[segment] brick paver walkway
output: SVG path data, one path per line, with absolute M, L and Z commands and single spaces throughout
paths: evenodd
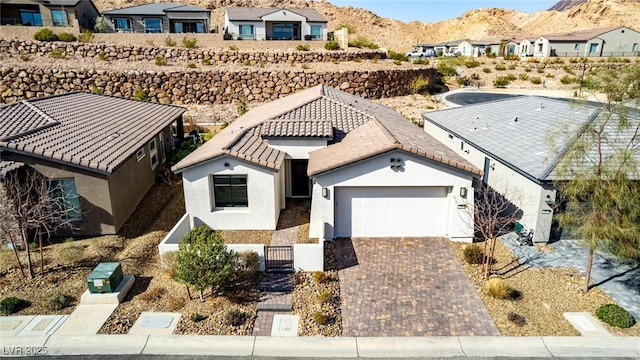
M 262 279 L 260 287 L 261 292 L 260 297 L 260 301 L 257 305 L 257 318 L 254 325 L 253 336 L 270 336 L 271 332 L 274 314 L 279 313 L 290 314 L 292 307 L 293 273 L 264 273 Z
M 488 312 L 465 274 L 446 239 L 437 238 L 413 239 L 338 239 L 337 244 L 340 267 L 339 273 L 342 303 L 343 336 L 484 336 L 500 334 Z

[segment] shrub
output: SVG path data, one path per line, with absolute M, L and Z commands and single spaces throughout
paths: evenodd
M 100 16 L 95 18 L 95 21 L 94 30 L 99 33 L 103 33 L 108 32 L 113 30 L 113 28 L 110 23 L 104 16 Z
M 239 50 L 238 46 L 234 45 L 230 45 L 232 46 L 229 46 L 229 50 L 233 51 L 237 51 Z
M 190 316 L 190 320 L 193 322 L 199 322 L 205 319 L 206 319 L 206 317 L 198 313 L 192 313 Z
M 175 274 L 177 263 L 177 251 L 171 251 L 164 253 L 161 257 L 160 262 L 160 266 L 163 273 L 172 278 L 176 275 Z
M 329 290 L 325 290 L 318 295 L 318 300 L 320 304 L 323 304 L 329 301 L 333 296 L 332 292 Z
M 393 64 L 398 66 L 402 64 L 403 63 L 399 60 L 393 60 Z
M 451 65 L 446 62 L 440 62 L 438 65 L 438 71 L 441 75 L 446 76 L 450 76 L 457 75 L 457 71 L 455 67 Z
M 534 84 L 538 85 L 542 83 L 542 79 L 540 77 L 536 76 L 533 76 L 529 78 L 529 81 L 533 84 Z
M 93 32 L 92 32 L 89 30 L 86 29 L 82 31 L 82 33 L 78 36 L 78 40 L 85 43 L 91 42 L 93 40 L 94 36 Z
M 351 60 L 354 62 L 359 63 L 363 60 L 362 59 L 358 57 L 355 57 Z
M 234 271 L 230 281 L 232 285 L 243 283 L 254 283 L 258 280 L 260 263 L 259 255 L 253 251 L 246 251 L 238 254 L 233 266 L 234 267 Z
M 77 39 L 73 34 L 65 32 L 62 32 L 57 35 L 59 41 L 68 42 L 73 42 L 77 40 Z
M 470 59 L 472 60 L 468 60 L 465 62 L 465 66 L 468 68 L 474 68 L 479 66 L 480 64 L 481 63 L 476 60 Z
M 301 51 L 308 51 L 310 50 L 310 46 L 307 44 L 300 44 L 296 46 L 296 50 Z
M 335 28 L 338 29 L 346 28 L 349 34 L 354 34 L 358 31 L 356 29 L 353 25 L 346 23 L 342 23 Z
M 467 263 L 472 264 L 482 264 L 483 262 L 483 251 L 481 247 L 475 244 L 473 244 L 464 248 L 463 253 L 464 258 Z
M 4 315 L 10 315 L 21 310 L 25 304 L 24 300 L 22 300 L 16 297 L 6 297 L 0 301 L 0 312 Z
M 188 63 L 187 66 L 187 68 L 195 68 L 197 67 L 195 63 Z
M 510 81 L 508 76 L 498 76 L 493 82 L 494 86 L 499 87 L 504 87 L 510 84 Z
M 205 57 L 202 62 L 203 65 L 211 65 L 211 59 L 209 57 Z
M 236 105 L 236 109 L 239 116 L 241 116 L 243 115 L 249 111 L 249 108 L 246 102 L 245 101 L 241 101 Z
M 329 51 L 338 50 L 340 49 L 340 45 L 337 42 L 333 41 L 329 41 L 325 43 L 324 48 Z
M 429 64 L 429 60 L 421 58 L 420 58 L 413 60 L 413 64 L 420 65 L 427 65 Z
M 487 281 L 487 291 L 488 295 L 494 298 L 501 299 L 506 299 L 512 296 L 512 290 L 507 283 L 503 279 L 494 277 Z
M 98 54 L 98 56 L 99 60 L 104 61 L 106 61 L 108 59 L 106 53 L 104 51 L 100 51 Z
M 328 323 L 329 319 L 329 315 L 321 311 L 316 311 L 313 315 L 313 320 L 316 324 L 320 325 L 324 325 Z
M 470 78 L 473 80 L 478 80 L 480 79 L 480 75 L 479 74 L 474 72 L 474 74 L 473 72 L 470 76 Z
M 186 36 L 182 38 L 182 43 L 183 47 L 191 49 L 197 47 L 197 40 L 194 36 L 194 38 L 187 38 Z
M 539 60 L 536 58 L 528 58 L 527 61 L 529 63 L 539 63 Z
M 571 75 L 574 75 L 575 73 L 568 65 L 564 65 L 563 68 L 563 70 L 567 73 Z
M 562 58 L 556 57 L 552 60 L 552 63 L 557 64 L 563 64 L 564 62 L 564 60 Z
M 147 290 L 139 296 L 140 300 L 141 300 L 148 303 L 156 301 L 162 298 L 162 296 L 166 293 L 166 289 L 163 287 L 155 287 Z
M 491 73 L 491 69 L 490 69 L 486 67 L 481 70 L 485 73 Z
M 328 280 L 328 276 L 325 272 L 319 271 L 317 271 L 313 273 L 313 278 L 316 283 L 321 284 Z
M 631 314 L 627 311 L 621 307 L 615 304 L 603 304 L 597 309 L 595 313 L 598 318 L 608 324 L 615 327 L 624 328 L 629 328 L 635 324 L 635 320 Z
M 388 52 L 388 58 L 395 60 L 402 61 L 409 61 L 409 58 L 404 54 L 390 50 Z
M 176 46 L 177 44 L 178 43 L 169 36 L 164 41 L 165 46 L 172 47 Z
M 549 78 L 555 78 L 555 75 L 550 73 L 548 73 L 544 75 L 546 76 L 544 77 Z
M 545 73 L 545 69 L 542 67 L 539 68 L 535 70 L 537 71 L 535 72 L 540 73 Z
M 154 44 L 154 40 L 146 40 L 145 43 L 150 46 L 153 46 Z
M 72 301 L 70 297 L 61 292 L 57 292 L 48 302 L 48 308 L 53 311 L 61 310 L 62 309 L 67 307 L 71 305 Z
M 533 70 L 529 67 L 525 67 L 523 70 L 528 73 L 529 72 L 530 72 Z
M 243 325 L 246 321 L 248 317 L 248 314 L 243 311 L 239 309 L 230 309 L 226 311 L 225 316 L 225 320 L 227 324 L 228 325 L 236 327 L 239 326 Z
M 34 39 L 40 41 L 55 41 L 59 38 L 58 37 L 53 31 L 47 28 L 44 28 L 34 33 Z
M 53 49 L 49 54 L 50 57 L 56 59 L 66 59 L 67 54 L 64 50 L 60 49 Z
M 411 80 L 408 85 L 409 89 L 413 95 L 414 94 L 419 93 L 424 90 L 430 85 L 430 81 L 429 77 L 426 77 L 422 75 L 418 75 Z
M 160 55 L 155 57 L 155 65 L 159 66 L 163 66 L 167 65 L 167 61 L 165 57 Z
M 379 46 L 368 39 L 364 37 L 358 37 L 357 39 L 348 43 L 348 46 L 351 47 L 362 48 L 377 49 L 380 47 Z
M 523 81 L 525 81 L 529 79 L 529 75 L 525 73 L 520 73 L 518 76 L 519 79 Z
M 242 66 L 249 66 L 251 65 L 251 61 L 249 59 L 245 59 L 242 64 L 244 65 Z
M 499 64 L 495 66 L 495 70 L 499 71 L 503 71 L 507 69 L 506 68 L 503 64 Z
M 457 83 L 462 86 L 466 86 L 470 85 L 471 82 L 469 78 L 465 76 L 457 79 Z
M 148 91 L 144 90 L 142 87 L 138 87 L 134 92 L 134 99 L 142 101 L 146 101 L 149 100 Z
M 30 56 L 29 54 L 25 54 L 21 53 L 20 56 L 20 58 L 21 60 L 27 62 L 25 61 L 30 61 Z
M 504 56 L 504 60 L 515 61 L 519 61 L 520 59 L 520 57 L 518 55 L 514 54 L 508 54 Z
M 571 84 L 574 80 L 568 76 L 564 75 L 560 80 L 561 83 L 565 85 Z
M 512 311 L 507 314 L 507 319 L 511 322 L 518 326 L 522 326 L 526 325 L 526 321 L 525 317 Z
M 304 63 L 302 65 L 301 63 L 301 68 L 306 70 L 307 69 L 311 68 L 310 67 L 308 64 Z

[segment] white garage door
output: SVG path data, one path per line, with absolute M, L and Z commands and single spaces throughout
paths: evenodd
M 335 237 L 406 237 L 441 236 L 445 233 L 447 214 L 446 200 L 447 192 L 447 187 L 337 187 L 335 193 Z

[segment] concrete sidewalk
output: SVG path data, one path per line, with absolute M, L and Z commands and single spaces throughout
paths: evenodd
M 583 357 L 640 358 L 640 337 L 424 337 L 395 337 L 373 338 L 342 337 L 336 338 L 302 337 L 204 336 L 180 335 L 53 335 L 43 336 L 5 336 L 1 337 L 2 357 L 37 355 L 137 355 L 141 354 L 235 356 L 306 357 L 372 358 L 377 357 L 418 357 L 427 358 L 450 357 Z

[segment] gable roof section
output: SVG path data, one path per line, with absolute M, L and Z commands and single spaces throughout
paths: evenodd
M 225 11 L 229 20 L 232 21 L 262 21 L 262 17 L 278 11 L 286 10 L 304 17 L 310 22 L 328 22 L 317 10 L 313 9 L 285 8 L 276 8 L 272 7 L 268 8 L 230 7 L 227 7 Z
M 92 171 L 105 174 L 112 173 L 149 140 L 153 136 L 181 116 L 185 109 L 180 107 L 81 92 L 74 92 L 65 94 L 22 101 L 0 107 L 0 117 L 3 121 L 0 125 L 0 149 L 11 152 L 47 159 Z
M 10 172 L 15 170 L 18 169 L 24 165 L 24 164 L 20 162 L 10 161 L 0 161 L 0 180 L 4 179 Z
M 327 127 L 331 124 L 334 144 L 311 153 L 308 170 L 308 174 L 312 176 L 394 149 L 400 149 L 476 174 L 481 174 L 481 171 L 394 111 L 387 107 L 324 85 L 318 85 L 253 109 L 235 121 L 224 130 L 173 167 L 173 171 L 180 172 L 188 168 L 225 155 L 231 156 L 254 163 L 273 170 L 279 170 L 286 153 L 270 147 L 264 137 L 313 137 L 328 138 L 329 132 Z M 285 122 L 286 126 L 277 127 L 277 122 Z M 294 126 L 297 121 L 300 125 Z
M 188 5 L 173 3 L 154 3 L 142 5 L 103 11 L 103 15 L 150 15 L 163 16 L 170 12 L 210 12 L 211 10 Z
M 513 98 L 426 113 L 422 114 L 426 120 L 453 134 L 487 154 L 501 161 L 511 168 L 536 181 L 545 181 L 553 179 L 552 173 L 556 166 L 559 158 L 578 135 L 583 125 L 595 119 L 599 112 L 597 107 L 575 103 L 565 100 L 531 96 Z
M 622 26 L 617 26 L 615 27 L 601 28 L 582 30 L 561 33 L 542 35 L 538 37 L 544 38 L 550 41 L 587 41 L 597 37 L 603 34 L 624 27 Z

